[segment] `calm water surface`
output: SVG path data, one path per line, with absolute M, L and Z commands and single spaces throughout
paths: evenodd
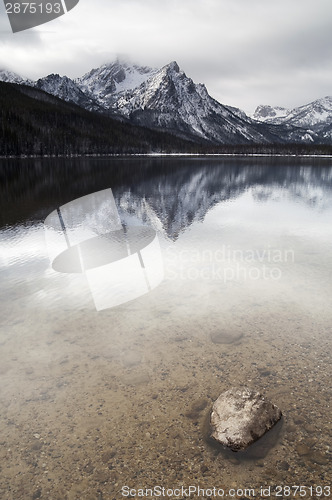
M 168 488 L 235 489 L 233 498 L 252 498 L 252 487 L 258 499 L 265 497 L 260 488 L 272 486 L 271 497 L 288 498 L 288 492 L 276 486 L 304 485 L 301 496 L 292 490 L 291 498 L 328 498 L 331 475 L 331 423 L 332 169 L 331 160 L 246 158 L 208 159 L 136 159 L 0 160 L 0 295 L 1 299 L 0 340 L 0 499 L 96 500 L 121 499 L 125 486 L 138 490 L 158 486 Z M 111 187 L 120 219 L 125 226 L 148 226 L 158 234 L 164 270 L 164 281 L 150 292 L 121 305 L 96 311 L 85 275 L 55 272 L 51 266 L 45 240 L 44 220 L 54 209 L 80 197 Z M 213 401 L 231 386 L 248 386 L 260 391 L 283 410 L 283 422 L 244 453 L 227 453 L 209 441 L 208 420 Z M 192 491 L 192 498 L 207 498 L 212 495 Z

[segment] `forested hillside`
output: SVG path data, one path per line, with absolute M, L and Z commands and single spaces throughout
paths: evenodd
M 197 151 L 198 145 L 181 139 L 170 134 L 134 126 L 126 122 L 116 120 L 104 115 L 87 111 L 73 104 L 67 103 L 42 91 L 25 86 L 0 82 L 0 155 L 53 155 L 98 154 L 164 152 L 181 151 L 192 152 Z

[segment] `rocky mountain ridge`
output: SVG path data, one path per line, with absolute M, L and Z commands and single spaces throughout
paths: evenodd
M 320 136 L 327 139 L 332 138 L 331 134 L 332 122 L 332 96 L 328 96 L 316 100 L 308 104 L 292 109 L 288 109 L 276 106 L 276 107 L 262 105 L 258 106 L 255 112 L 252 116 L 253 119 L 266 123 L 278 125 L 282 125 L 297 126 L 309 129 L 313 131 Z
M 260 106 L 252 117 L 247 116 L 242 110 L 221 104 L 210 96 L 204 84 L 197 84 L 183 72 L 174 60 L 160 69 L 128 64 L 124 62 L 117 61 L 92 70 L 76 80 L 63 76 L 52 74 L 33 82 L 8 71 L 0 71 L 0 81 L 12 82 L 36 87 L 67 102 L 73 103 L 89 111 L 105 113 L 137 125 L 166 131 L 182 138 L 198 142 L 218 145 L 229 144 L 276 144 L 299 143 L 329 143 L 332 137 L 332 98 L 326 98 L 298 109 L 298 113 L 281 108 L 274 108 L 267 106 Z

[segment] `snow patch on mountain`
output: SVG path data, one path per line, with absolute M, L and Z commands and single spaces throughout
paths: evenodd
M 28 79 L 26 79 L 17 74 L 13 72 L 9 71 L 2 69 L 4 70 L 0 70 L 0 81 L 9 83 L 22 84 L 29 85 L 33 85 L 33 81 Z
M 94 97 L 101 105 L 107 108 L 111 108 L 118 95 L 135 88 L 139 86 L 149 78 L 155 74 L 158 70 L 148 67 L 141 67 L 137 65 L 132 65 L 118 60 L 114 63 L 109 64 L 105 64 L 99 68 L 93 69 L 92 70 L 76 80 L 76 83 L 82 91 L 89 95 Z
M 269 123 L 275 123 L 275 120 L 286 117 L 290 112 L 290 110 L 279 106 L 274 107 L 267 105 L 259 105 L 256 109 L 254 113 L 251 117 L 255 120 L 257 120 Z
M 258 106 L 253 116 L 254 119 L 278 125 L 283 124 L 306 128 L 311 128 L 313 131 L 318 132 L 327 125 L 332 123 L 332 96 L 327 96 L 310 103 L 290 110 L 284 108 L 267 106 Z
M 99 106 L 94 99 L 86 95 L 78 86 L 75 82 L 66 76 L 61 76 L 58 74 L 51 74 L 34 82 L 34 86 L 67 102 L 74 103 L 86 109 L 98 111 L 101 110 Z

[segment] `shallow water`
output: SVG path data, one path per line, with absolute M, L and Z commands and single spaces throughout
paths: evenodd
M 136 490 L 159 486 L 170 490 L 163 497 L 172 498 L 214 498 L 209 489 L 222 489 L 233 498 L 269 497 L 261 488 L 271 487 L 271 498 L 328 498 L 331 473 L 331 370 L 332 160 L 269 158 L 108 159 L 60 160 L 1 160 L 0 165 L 1 194 L 0 199 L 1 248 L 0 273 L 1 318 L 0 345 L 0 499 L 96 500 L 125 498 L 126 486 Z M 158 235 L 165 275 L 161 284 L 135 300 L 97 312 L 84 274 L 58 273 L 51 268 L 45 240 L 44 220 L 57 206 L 110 187 L 123 225 L 151 227 Z M 282 422 L 243 454 L 224 451 L 209 440 L 208 416 L 217 395 L 233 386 L 248 386 L 259 390 L 283 410 Z M 295 485 L 304 486 L 300 491 L 277 488 Z M 159 498 L 157 491 L 147 498 Z

